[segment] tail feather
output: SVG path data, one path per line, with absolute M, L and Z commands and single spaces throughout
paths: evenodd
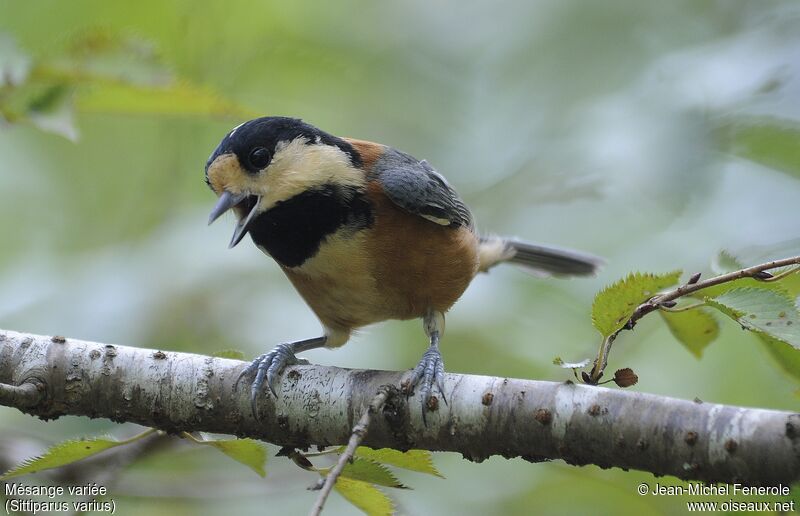
M 562 276 L 589 276 L 595 274 L 605 261 L 598 257 L 578 251 L 523 242 L 515 239 L 509 239 L 498 237 L 482 237 L 480 244 L 480 270 L 484 272 L 495 265 L 505 262 L 517 265 L 535 274 Z

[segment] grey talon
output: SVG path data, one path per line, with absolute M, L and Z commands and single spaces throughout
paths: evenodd
M 288 365 L 305 364 L 309 362 L 297 358 L 295 353 L 323 346 L 327 338 L 321 337 L 288 343 L 281 343 L 268 353 L 260 355 L 251 364 L 241 371 L 234 385 L 234 389 L 238 391 L 238 384 L 243 377 L 256 372 L 250 388 L 250 400 L 252 413 L 258 420 L 257 399 L 265 380 L 273 396 L 277 397 L 280 373 Z

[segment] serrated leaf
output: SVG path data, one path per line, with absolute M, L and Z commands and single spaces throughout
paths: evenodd
M 796 381 L 800 382 L 800 353 L 784 342 L 773 338 L 764 334 L 759 334 L 758 337 L 768 352 L 775 360 L 778 366 L 792 377 Z
M 385 494 L 373 485 L 363 481 L 355 480 L 349 478 L 339 477 L 334 486 L 335 490 L 341 494 L 345 499 L 370 516 L 384 516 L 393 514 L 394 510 L 394 505 L 391 499 Z
M 715 318 L 709 313 L 701 308 L 694 308 L 681 312 L 670 312 L 662 310 L 659 311 L 673 336 L 697 358 L 701 358 L 704 349 L 719 336 L 719 326 Z
M 245 438 L 241 439 L 226 439 L 218 440 L 206 439 L 200 443 L 215 448 L 240 463 L 246 465 L 263 478 L 266 474 L 265 466 L 267 459 L 267 451 L 265 446 L 261 443 L 252 439 Z
M 379 449 L 373 449 L 361 446 L 356 449 L 355 456 L 371 460 L 372 461 L 393 466 L 404 469 L 433 475 L 441 478 L 445 478 L 434 466 L 431 452 L 424 450 L 410 450 L 403 452 L 389 448 Z
M 253 113 L 209 90 L 195 86 L 185 82 L 176 82 L 163 86 L 157 86 L 104 82 L 94 82 L 91 88 L 78 96 L 77 105 L 81 111 L 119 114 L 182 115 L 204 115 L 250 117 Z
M 712 260 L 711 267 L 712 271 L 716 274 L 723 274 L 732 272 L 743 268 L 742 267 L 740 260 L 729 251 L 724 249 Z
M 120 83 L 162 85 L 172 79 L 173 75 L 169 68 L 161 60 L 155 45 L 150 41 L 137 37 L 103 29 L 92 29 L 81 33 L 72 38 L 65 53 L 52 61 L 52 72 L 61 72 L 77 80 L 94 82 L 101 78 L 116 81 Z
M 706 303 L 739 322 L 744 328 L 768 335 L 800 349 L 800 315 L 794 302 L 787 293 L 776 290 L 763 288 L 738 288 L 729 291 L 715 298 L 707 298 Z
M 719 130 L 721 147 L 728 152 L 768 167 L 795 175 L 800 177 L 800 147 L 798 143 L 800 139 L 800 124 L 793 120 L 770 117 L 762 117 L 742 116 L 729 119 Z
M 407 487 L 398 480 L 385 466 L 364 458 L 355 457 L 353 461 L 345 465 L 342 471 L 341 476 L 387 487 L 406 489 Z
M 635 310 L 637 306 L 662 290 L 677 283 L 682 271 L 676 271 L 663 274 L 639 273 L 631 273 L 625 278 L 605 288 L 596 295 L 592 307 L 592 320 L 594 325 L 604 337 L 612 334 L 621 328 L 627 321 Z
M 223 350 L 219 350 L 213 353 L 212 356 L 218 358 L 222 358 L 240 360 L 244 360 L 245 354 L 241 351 L 233 349 L 225 349 Z
M 0 476 L 0 480 L 6 480 L 10 478 L 54 468 L 61 467 L 92 456 L 117 446 L 127 444 L 127 441 L 120 442 L 108 437 L 102 438 L 93 438 L 82 440 L 68 440 L 55 445 L 48 449 L 43 455 L 26 460 Z

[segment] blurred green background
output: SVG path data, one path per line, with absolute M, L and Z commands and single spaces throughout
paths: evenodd
M 277 268 L 249 243 L 228 251 L 231 215 L 209 228 L 205 223 L 214 198 L 203 182 L 204 161 L 226 131 L 247 118 L 264 114 L 297 116 L 332 133 L 386 143 L 426 159 L 443 172 L 471 206 L 482 230 L 583 249 L 607 257 L 608 265 L 596 279 L 571 281 L 539 280 L 508 267 L 478 278 L 451 312 L 442 349 L 448 371 L 564 381 L 570 373 L 551 365 L 555 355 L 571 362 L 594 356 L 599 339 L 588 316 L 594 292 L 632 270 L 710 272 L 711 259 L 726 248 L 750 263 L 768 256 L 797 254 L 800 243 L 800 4 L 790 1 L 629 1 L 401 2 L 208 2 L 169 0 L 136 2 L 1 0 L 0 5 L 0 100 L 7 122 L 0 129 L 0 328 L 199 353 L 235 347 L 252 356 L 284 340 L 316 336 L 319 324 Z M 683 513 L 682 499 L 637 496 L 637 483 L 655 479 L 649 474 L 494 458 L 476 465 L 454 454 L 438 454 L 435 461 L 447 480 L 400 472 L 413 491 L 392 491 L 401 514 L 460 514 Z M 150 456 L 120 475 L 113 490 L 120 514 L 305 514 L 316 495 L 305 490 L 316 478 L 282 458 L 270 458 L 266 480 L 212 450 L 182 446 Z M 652 316 L 616 342 L 609 368 L 632 367 L 639 375 L 638 391 L 724 403 L 798 410 L 798 385 L 753 338 L 729 321 L 722 321 L 722 337 L 698 360 L 673 339 L 662 322 Z M 307 352 L 312 362 L 355 368 L 405 369 L 414 365 L 426 346 L 419 322 L 390 322 L 366 329 L 341 350 Z M 0 406 L 0 444 L 20 458 L 67 437 L 106 432 L 128 437 L 137 427 L 69 417 L 45 423 Z M 25 72 L 41 83 L 20 94 L 11 86 Z M 357 512 L 335 494 L 327 505 L 330 514 Z

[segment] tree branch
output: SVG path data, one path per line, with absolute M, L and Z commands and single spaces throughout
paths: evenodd
M 687 401 L 653 395 L 585 385 L 452 374 L 446 374 L 444 389 L 450 403 L 427 415 L 427 426 L 423 423 L 420 403 L 408 403 L 404 395 L 390 392 L 379 414 L 374 414 L 363 444 L 374 448 L 417 449 L 460 452 L 470 460 L 480 461 L 491 455 L 522 458 L 534 462 L 560 458 L 573 465 L 593 464 L 636 469 L 688 479 L 757 485 L 787 485 L 800 479 L 800 414 Z M 234 360 L 0 331 L 0 383 L 33 391 L 24 385 L 35 385 L 43 398 L 31 406 L 27 397 L 4 396 L 0 402 L 46 420 L 69 414 L 134 422 L 170 432 L 205 431 L 253 437 L 284 446 L 301 448 L 347 444 L 356 422 L 382 385 L 399 385 L 403 373 L 303 365 L 291 366 L 284 372 L 277 399 L 265 392 L 257 400 L 261 421 L 253 418 L 246 390 L 234 391 L 234 383 L 245 362 Z

